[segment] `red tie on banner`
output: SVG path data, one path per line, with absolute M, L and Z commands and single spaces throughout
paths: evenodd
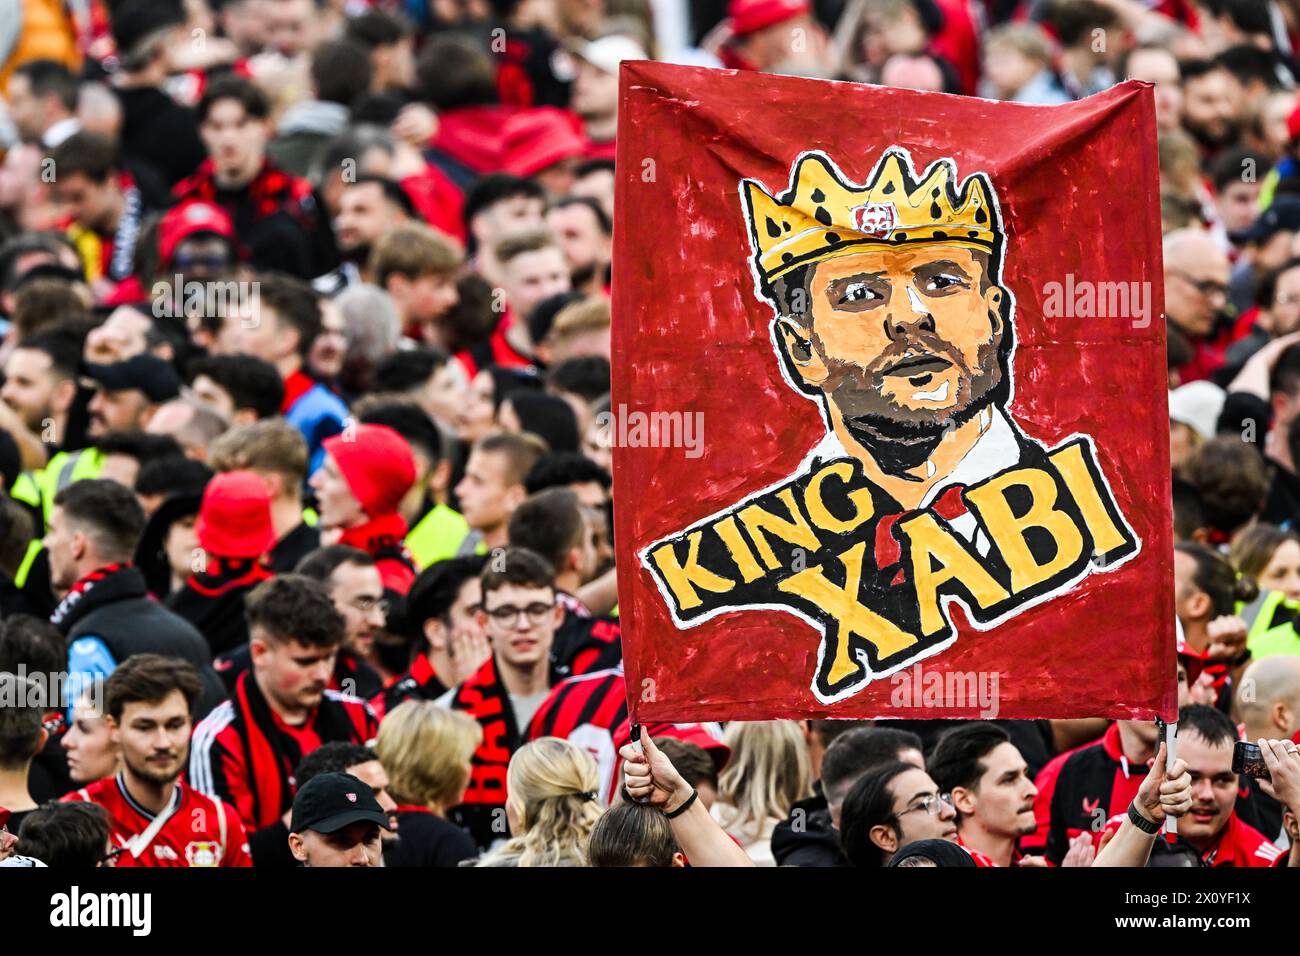
M 1154 104 L 1149 85 L 1132 81 L 1068 106 L 1037 107 L 853 84 L 637 62 L 622 66 L 613 306 L 614 395 L 607 421 L 614 450 L 619 589 L 630 708 L 633 721 L 852 717 L 1171 718 L 1175 710 L 1170 481 Z

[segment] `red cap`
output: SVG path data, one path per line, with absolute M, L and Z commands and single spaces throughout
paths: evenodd
M 728 11 L 733 35 L 743 36 L 807 13 L 811 12 L 811 3 L 807 0 L 731 0 Z
M 509 118 L 503 126 L 504 150 L 503 170 L 510 174 L 523 177 L 531 176 L 566 159 L 585 156 L 588 140 L 578 131 L 578 118 L 567 111 L 554 107 L 539 107 L 523 111 Z
M 256 558 L 266 553 L 274 546 L 276 539 L 271 514 L 271 495 L 265 483 L 251 471 L 231 471 L 216 476 L 206 485 L 195 529 L 200 546 L 212 556 L 222 558 Z
M 170 268 L 177 247 L 181 242 L 201 233 L 209 233 L 225 239 L 234 244 L 235 234 L 232 220 L 225 210 L 214 204 L 202 201 L 192 201 L 172 207 L 161 219 L 158 228 L 160 268 Z
M 415 461 L 409 443 L 392 429 L 382 425 L 363 424 L 325 440 L 322 444 L 325 451 L 333 457 L 350 489 L 367 515 L 372 518 L 395 513 L 400 502 L 417 478 Z
M 664 738 L 672 738 L 701 747 L 710 757 L 715 765 L 715 769 L 720 773 L 730 759 L 731 749 L 709 730 L 708 725 L 700 723 L 663 723 L 642 724 L 642 731 L 657 740 Z M 630 720 L 625 720 L 614 733 L 616 750 L 620 748 L 631 741 L 631 727 Z

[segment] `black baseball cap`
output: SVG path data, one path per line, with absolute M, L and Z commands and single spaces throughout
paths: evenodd
M 392 829 L 389 819 L 374 797 L 372 788 L 351 774 L 337 772 L 321 774 L 313 778 L 297 793 L 293 804 L 290 830 L 296 834 L 311 830 L 321 833 L 334 833 L 353 823 L 364 822 L 374 823 L 386 829 Z
M 1229 237 L 1233 243 L 1239 245 L 1266 241 L 1281 231 L 1300 232 L 1300 196 L 1280 196 L 1245 229 L 1232 233 Z
M 104 389 L 111 391 L 138 390 L 144 393 L 151 403 L 159 403 L 180 397 L 180 379 L 170 363 L 151 354 L 143 353 L 120 362 L 109 364 L 83 363 L 83 373 Z

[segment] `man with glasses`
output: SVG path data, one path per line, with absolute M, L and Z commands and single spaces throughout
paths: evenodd
M 1164 276 L 1166 317 L 1172 334 L 1181 335 L 1193 349 L 1193 359 L 1176 369 L 1181 383 L 1207 379 L 1224 364 L 1226 351 L 1232 340 L 1233 321 L 1226 313 L 1230 269 L 1228 259 L 1209 234 L 1198 230 L 1186 229 L 1172 232 L 1164 239 Z
M 483 626 L 477 620 L 482 598 L 480 579 L 486 560 L 483 555 L 466 555 L 439 561 L 424 569 L 414 582 L 407 597 L 406 617 L 407 635 L 417 649 L 405 674 L 370 703 L 381 716 L 407 700 L 435 700 L 477 672 L 492 652 Z
M 942 793 L 929 774 L 910 763 L 894 761 L 875 767 L 861 777 L 845 798 L 841 813 L 841 847 L 853 865 L 861 867 L 882 867 L 887 865 L 900 848 L 916 840 L 941 839 L 957 842 L 956 812 L 949 793 Z
M 481 603 L 476 617 L 490 639 L 491 656 L 474 675 L 437 700 L 440 705 L 467 711 L 484 728 L 483 742 L 473 754 L 471 778 L 463 802 L 453 814 L 483 848 L 508 835 L 506 816 L 506 771 L 512 754 L 524 741 L 524 732 L 558 678 L 552 652 L 555 634 L 565 615 L 557 600 L 554 568 L 544 559 L 527 549 L 511 548 L 491 555 L 481 579 Z
M 359 549 L 344 545 L 335 545 L 318 549 L 305 557 L 297 566 L 296 572 L 320 581 L 325 585 L 345 625 L 343 642 L 336 657 L 332 687 L 368 700 L 380 694 L 385 683 L 371 662 L 375 655 L 376 637 L 384 630 L 389 607 L 380 573 L 373 558 Z

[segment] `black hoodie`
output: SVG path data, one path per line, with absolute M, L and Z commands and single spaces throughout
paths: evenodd
M 771 840 L 771 850 L 778 866 L 826 867 L 849 866 L 848 861 L 840 848 L 838 831 L 833 828 L 826 800 L 820 791 L 813 796 L 794 804 L 789 818 L 776 825 Z

